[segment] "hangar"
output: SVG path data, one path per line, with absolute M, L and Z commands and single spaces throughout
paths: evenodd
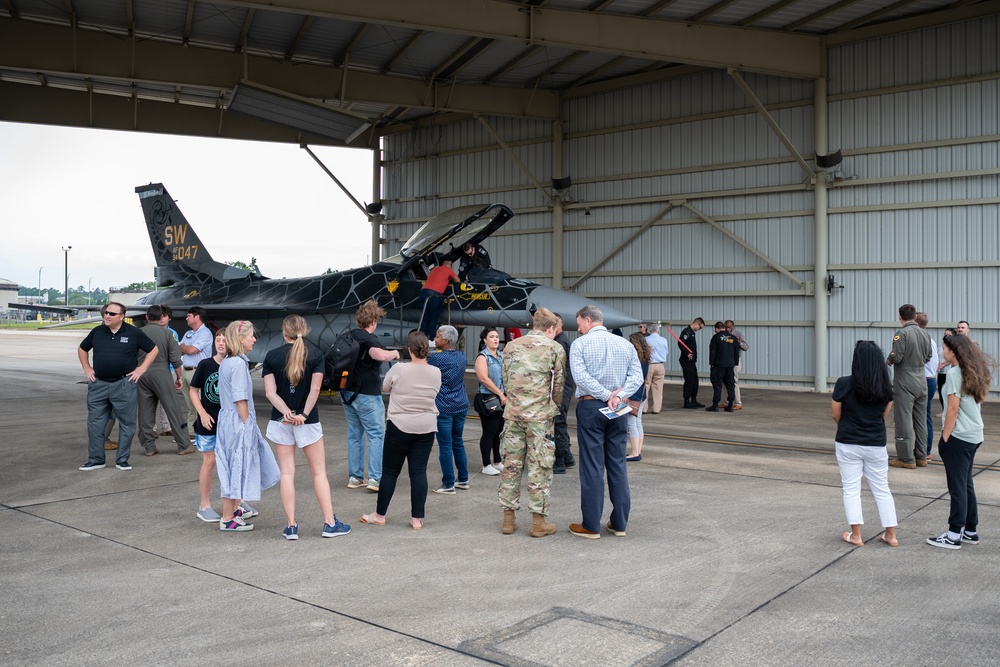
M 447 208 L 489 199 L 509 204 L 519 215 L 488 244 L 495 261 L 509 272 L 610 303 L 639 317 L 684 325 L 694 317 L 736 320 L 751 342 L 741 376 L 746 382 L 827 389 L 832 379 L 848 370 L 854 340 L 869 338 L 888 345 L 899 304 L 909 301 L 930 315 L 932 334 L 965 318 L 987 351 L 1000 350 L 1000 84 L 1000 2 L 958 0 L 454 0 L 355 2 L 344 0 L 203 1 L 199 0 L 6 0 L 0 6 L 0 120 L 161 133 L 349 146 L 372 150 L 376 206 L 369 211 L 374 256 L 393 254 L 421 221 Z

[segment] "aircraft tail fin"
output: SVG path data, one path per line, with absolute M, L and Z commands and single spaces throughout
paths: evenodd
M 215 261 L 202 243 L 194 230 L 161 183 L 135 187 L 141 203 L 156 264 L 157 285 L 161 287 L 182 283 L 196 276 L 203 280 L 207 278 L 225 282 L 231 280 L 244 279 L 252 275 L 247 271 Z

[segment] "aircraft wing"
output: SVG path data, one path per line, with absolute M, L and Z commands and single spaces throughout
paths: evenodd
M 55 329 L 86 324 L 97 324 L 102 322 L 103 318 L 100 316 L 92 316 L 87 318 L 70 320 L 68 321 L 55 323 L 40 327 L 38 329 Z
M 74 315 L 79 312 L 79 308 L 71 307 L 48 305 L 25 304 L 17 303 L 8 303 L 8 308 L 21 310 L 25 310 L 33 312 L 66 315 Z

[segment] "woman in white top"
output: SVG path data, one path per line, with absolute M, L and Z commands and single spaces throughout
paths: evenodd
M 382 391 L 389 394 L 389 401 L 383 452 L 382 471 L 375 512 L 361 516 L 360 522 L 384 527 L 386 520 L 386 514 L 405 460 L 408 466 L 411 490 L 411 528 L 419 531 L 423 526 L 428 485 L 426 471 L 437 428 L 437 409 L 435 399 L 441 386 L 441 374 L 439 369 L 426 363 L 429 350 L 428 339 L 423 332 L 416 331 L 409 333 L 407 345 L 411 356 L 410 363 L 394 364 L 383 380 Z
M 972 474 L 975 454 L 983 440 L 983 425 L 980 408 L 989 390 L 991 379 L 991 363 L 974 341 L 964 335 L 952 335 L 944 338 L 942 351 L 945 361 L 952 366 L 947 373 L 942 393 L 946 400 L 941 437 L 938 447 L 939 455 L 944 463 L 950 499 L 949 529 L 940 535 L 927 538 L 928 545 L 959 550 L 963 544 L 978 545 L 978 509 Z

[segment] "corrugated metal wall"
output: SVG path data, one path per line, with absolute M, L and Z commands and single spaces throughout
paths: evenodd
M 701 315 L 710 325 L 701 338 L 706 346 L 714 320 L 735 319 L 752 343 L 740 376 L 748 383 L 812 387 L 814 371 L 814 196 L 805 174 L 726 72 L 713 72 L 565 101 L 563 174 L 552 173 L 553 129 L 549 122 L 495 118 L 486 120 L 542 186 L 558 174 L 573 177 L 564 222 L 562 287 L 596 298 L 643 319 L 665 320 L 676 328 Z M 845 159 L 829 192 L 829 269 L 841 286 L 829 296 L 829 374 L 833 378 L 848 371 L 854 340 L 868 337 L 888 346 L 898 305 L 909 301 L 930 314 L 934 336 L 961 318 L 973 322 L 974 336 L 990 351 L 1000 350 L 1000 235 L 997 231 L 1000 212 L 1000 61 L 994 40 L 1000 29 L 996 16 L 833 48 L 829 52 L 829 151 L 843 150 Z M 392 239 L 404 240 L 425 218 L 457 205 L 489 200 L 507 202 L 519 215 L 487 245 L 498 267 L 548 285 L 552 276 L 552 217 L 545 197 L 478 120 L 469 120 L 385 137 L 383 182 Z M 802 155 L 814 151 L 813 83 L 746 73 L 743 77 Z M 671 359 L 667 373 L 679 377 L 679 365 Z M 756 250 L 756 254 L 727 236 L 720 228 Z
M 1000 26 L 996 16 L 839 47 L 830 51 L 830 148 L 843 148 L 846 180 L 830 191 L 830 268 L 845 287 L 830 298 L 830 373 L 835 376 L 849 371 L 848 351 L 857 339 L 870 338 L 888 346 L 898 305 L 908 301 L 929 314 L 932 333 L 939 341 L 944 328 L 964 319 L 972 323 L 973 335 L 991 355 L 1000 350 L 1000 233 L 1000 56 L 995 42 Z

